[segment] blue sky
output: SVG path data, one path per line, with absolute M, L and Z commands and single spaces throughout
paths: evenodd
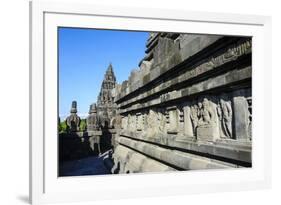
M 97 101 L 97 98 L 105 72 L 110 62 L 112 63 L 113 67 L 118 83 L 128 79 L 131 70 L 137 68 L 140 60 L 144 57 L 145 45 L 148 36 L 148 32 L 138 32 L 90 29 L 68 28 L 59 28 L 58 32 L 59 36 L 59 115 L 64 119 L 69 113 L 72 100 L 77 100 L 78 113 L 83 117 L 88 111 L 90 104 Z

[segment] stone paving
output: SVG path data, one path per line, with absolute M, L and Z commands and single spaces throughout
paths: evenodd
M 59 172 L 59 176 L 74 176 L 93 175 L 98 175 L 111 174 L 109 170 L 105 167 L 104 163 L 103 158 L 102 156 L 92 156 L 94 157 L 90 157 L 78 160 L 67 161 L 60 164 Z

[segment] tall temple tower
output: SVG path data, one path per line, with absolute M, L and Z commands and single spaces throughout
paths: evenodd
M 100 116 L 102 125 L 105 126 L 109 126 L 110 122 L 110 118 L 111 119 L 115 116 L 116 112 L 117 106 L 114 102 L 114 98 L 112 94 L 112 89 L 114 89 L 116 85 L 116 78 L 113 69 L 112 64 L 110 63 L 107 69 L 102 83 L 100 92 L 98 97 L 97 104 L 98 115 Z

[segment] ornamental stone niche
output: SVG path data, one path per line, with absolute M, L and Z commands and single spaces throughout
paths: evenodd
M 80 118 L 77 114 L 77 103 L 76 101 L 72 101 L 70 113 L 70 117 L 69 115 L 66 119 L 66 122 L 69 128 L 70 132 L 75 132 L 79 131 L 80 119 Z
M 252 39 L 248 37 L 169 33 L 150 33 L 146 45 L 145 55 L 139 64 L 139 68 L 133 70 L 127 80 L 122 83 L 119 88 L 115 90 L 114 101 L 117 111 L 120 116 L 120 127 L 115 138 L 115 147 L 113 157 L 115 166 L 114 173 L 127 173 L 147 171 L 204 169 L 217 168 L 252 167 L 252 162 L 252 113 L 252 64 L 251 60 L 252 50 Z M 150 167 L 143 167 L 146 163 L 150 163 Z

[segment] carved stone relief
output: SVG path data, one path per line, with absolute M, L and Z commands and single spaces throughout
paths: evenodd
M 252 97 L 248 97 L 247 100 L 248 104 L 249 118 L 248 130 L 249 140 L 252 140 Z
M 166 132 L 165 131 L 165 123 L 166 125 L 165 115 L 163 113 L 162 109 L 159 109 L 157 113 L 158 115 L 157 114 L 159 132 L 162 133 Z
M 128 118 L 128 126 L 129 130 L 133 132 L 134 131 L 136 131 L 136 115 L 130 115 L 129 113 Z
M 206 98 L 205 97 L 201 103 L 199 100 L 198 105 L 198 123 L 196 131 L 197 135 L 197 139 L 201 141 L 214 141 L 219 138 L 219 131 L 218 126 L 216 113 L 214 107 L 214 105 Z
M 177 105 L 164 108 L 151 109 L 134 114 L 130 114 L 122 119 L 122 127 L 128 127 L 130 131 L 141 131 L 142 136 L 152 137 L 159 136 L 164 137 L 170 134 L 190 138 L 188 139 L 194 138 L 194 140 L 205 141 L 215 141 L 219 139 L 240 140 L 239 134 L 245 136 L 244 132 L 248 133 L 246 139 L 251 140 L 251 114 L 252 110 L 251 106 L 252 102 L 251 97 L 245 97 L 243 93 L 238 95 L 231 93 L 225 93 L 218 95 L 206 95 L 190 102 L 184 102 Z M 236 112 L 236 116 L 234 118 L 234 112 Z
M 199 118 L 199 108 L 197 104 L 193 103 L 193 104 L 190 108 L 190 117 L 192 124 L 192 134 L 193 136 L 197 136 L 197 132 L 196 132 L 198 124 Z
M 232 109 L 231 102 L 221 98 L 218 103 L 217 110 L 217 112 L 219 120 L 219 126 L 220 130 L 221 138 L 226 138 L 231 139 L 233 138 L 232 133 Z
M 123 129 L 127 129 L 128 125 L 128 117 L 127 116 L 123 116 L 122 118 L 121 127 Z
M 154 110 L 150 109 L 147 117 L 147 124 L 148 128 L 147 131 L 147 136 L 150 137 L 154 137 L 156 134 L 159 128 L 158 127 L 158 118 L 157 114 Z

